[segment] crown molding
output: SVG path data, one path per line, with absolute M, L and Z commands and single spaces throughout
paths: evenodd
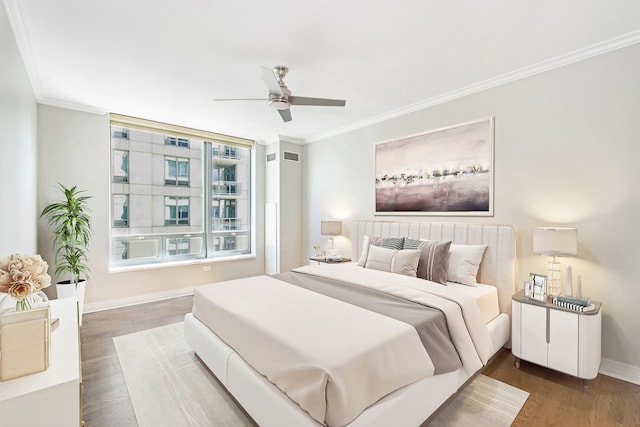
M 488 79 L 397 109 L 324 133 L 318 134 L 305 139 L 306 144 L 336 136 L 428 108 L 493 88 L 542 73 L 623 48 L 640 42 L 640 29 L 632 32 L 570 52 L 566 54 L 559 56 Z
M 84 112 L 94 114 L 102 115 L 109 114 L 110 110 L 108 109 L 86 105 L 86 104 L 75 103 L 67 101 L 63 101 L 58 99 L 50 98 L 42 97 L 44 98 L 36 98 L 39 104 L 62 108 Z
M 10 25 L 11 26 L 18 49 L 23 61 L 25 69 L 33 90 L 36 101 L 40 98 L 42 91 L 40 81 L 41 83 L 38 64 L 35 58 L 28 38 L 24 30 L 24 26 L 18 5 L 20 0 L 3 0 L 4 7 L 6 11 Z

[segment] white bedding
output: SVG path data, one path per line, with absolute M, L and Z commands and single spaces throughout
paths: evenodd
M 462 291 L 469 294 L 477 303 L 484 323 L 487 324 L 500 314 L 498 303 L 498 292 L 495 286 L 477 283 L 475 287 L 452 282 L 447 282 L 447 286 L 454 287 L 458 287 L 462 288 Z
M 495 353 L 486 326 L 474 297 L 463 287 L 451 287 L 413 277 L 374 270 L 364 269 L 353 263 L 309 265 L 292 270 L 339 280 L 343 280 L 363 286 L 376 288 L 390 294 L 438 308 L 446 315 L 450 330 L 451 337 L 459 353 L 465 369 L 470 373 L 477 371 Z M 442 303 L 442 299 L 449 300 L 450 304 Z
M 193 314 L 209 327 L 255 369 L 266 377 L 315 419 L 330 426 L 342 426 L 351 421 L 367 407 L 390 392 L 433 374 L 434 367 L 414 328 L 402 322 L 311 291 L 296 287 L 267 276 L 229 281 L 197 288 L 194 300 Z
M 288 285 L 268 276 L 260 276 L 204 286 L 196 289 L 193 313 L 248 362 L 317 420 L 331 426 L 342 426 L 353 420 L 365 409 L 390 392 L 433 374 L 433 364 L 418 340 L 416 330 L 404 323 L 310 291 Z M 307 274 L 350 282 L 437 308 L 445 314 L 452 340 L 455 345 L 467 375 L 471 375 L 480 369 L 494 352 L 493 345 L 474 299 L 463 288 L 447 287 L 411 277 L 346 265 L 336 266 L 304 266 L 295 270 Z
M 510 339 L 510 327 L 511 297 L 515 290 L 515 271 L 516 250 L 514 229 L 508 225 L 453 223 L 437 223 L 354 220 L 350 237 L 355 255 L 361 252 L 363 236 L 406 237 L 439 241 L 451 241 L 461 244 L 484 244 L 488 245 L 477 277 L 478 281 L 497 287 L 500 314 L 487 323 L 485 333 L 490 336 L 489 344 L 483 339 L 476 339 L 470 347 L 480 346 L 479 366 Z M 223 342 L 211 329 L 190 313 L 185 317 L 185 337 L 193 349 L 227 389 L 260 426 L 269 427 L 293 426 L 300 427 L 319 427 L 323 425 L 311 417 L 262 375 L 258 373 L 239 356 L 236 351 Z M 426 377 L 387 395 L 370 406 L 351 423 L 348 427 L 386 427 L 390 425 L 417 426 L 426 420 L 473 375 L 462 367 L 454 372 Z M 445 294 L 466 294 L 465 299 L 472 302 L 476 312 L 466 323 L 475 323 L 478 328 L 495 313 L 495 303 L 490 301 L 493 290 L 482 286 L 475 288 L 460 285 L 446 286 L 438 285 Z M 318 267 L 329 269 L 342 265 L 325 265 Z

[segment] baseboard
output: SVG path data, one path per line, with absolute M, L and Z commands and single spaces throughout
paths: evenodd
M 145 294 L 122 298 L 90 303 L 85 303 L 83 311 L 84 314 L 106 310 L 130 306 L 179 297 L 193 294 L 193 287 L 184 288 Z
M 600 366 L 599 373 L 628 382 L 640 385 L 640 368 L 612 360 L 602 358 Z

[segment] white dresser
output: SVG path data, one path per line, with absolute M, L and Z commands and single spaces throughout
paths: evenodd
M 15 427 L 69 427 L 81 425 L 81 380 L 79 336 L 77 312 L 77 300 L 70 298 L 50 301 L 51 319 L 60 318 L 59 326 L 51 333 L 50 350 L 50 364 L 47 370 L 0 383 L 0 424 Z
M 585 313 L 565 309 L 548 302 L 542 302 L 524 297 L 524 291 L 520 291 L 512 297 L 512 352 L 516 358 L 516 366 L 519 367 L 519 359 L 526 360 L 583 379 L 584 388 L 588 387 L 588 381 L 597 376 L 601 360 L 601 303 L 591 301 L 595 306 L 595 310 Z

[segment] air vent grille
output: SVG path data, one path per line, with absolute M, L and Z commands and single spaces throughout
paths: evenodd
M 268 162 L 275 161 L 276 159 L 276 153 L 268 153 L 266 157 L 266 161 Z
M 283 154 L 283 159 L 286 160 L 295 162 L 299 162 L 299 153 L 290 152 L 284 151 Z

